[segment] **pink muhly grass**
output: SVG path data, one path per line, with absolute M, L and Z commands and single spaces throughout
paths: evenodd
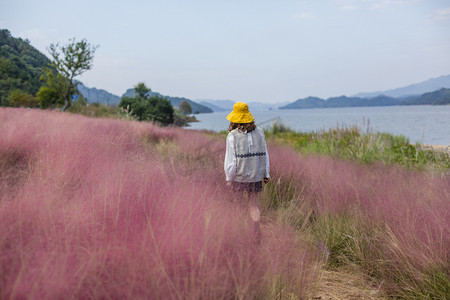
M 143 123 L 92 119 L 63 113 L 17 109 L 0 109 L 0 160 L 17 152 L 19 158 L 0 163 L 2 170 L 8 170 L 8 176 L 14 176 L 14 167 L 18 160 L 24 161 L 19 182 L 1 177 L 0 194 L 0 298 L 160 298 L 164 299 L 233 298 L 260 298 L 288 291 L 298 296 L 304 295 L 308 279 L 312 278 L 311 267 L 311 255 L 290 229 L 273 224 L 264 229 L 263 244 L 256 246 L 252 240 L 252 230 L 247 211 L 232 201 L 235 196 L 224 188 L 222 164 L 224 147 L 220 141 L 210 141 L 198 133 L 158 127 Z M 176 144 L 177 149 L 172 156 L 157 148 L 164 140 Z M 279 283 L 284 285 L 283 290 L 275 290 Z M 203 148 L 195 148 L 204 143 Z
M 271 160 L 271 173 L 273 178 L 282 178 L 281 183 L 274 181 L 279 187 L 279 193 L 285 192 L 288 184 L 292 201 L 306 202 L 316 218 L 331 216 L 335 218 L 346 216 L 365 226 L 358 230 L 370 230 L 374 232 L 361 232 L 361 237 L 367 236 L 368 241 L 355 241 L 365 243 L 370 251 L 358 259 L 366 260 L 363 264 L 370 264 L 379 268 L 383 276 L 397 276 L 393 281 L 403 281 L 405 273 L 412 278 L 419 278 L 431 268 L 448 269 L 450 242 L 450 178 L 424 172 L 406 170 L 400 167 L 377 164 L 368 166 L 348 161 L 341 161 L 322 156 L 311 156 L 304 157 L 290 149 L 284 147 L 272 146 L 269 149 Z

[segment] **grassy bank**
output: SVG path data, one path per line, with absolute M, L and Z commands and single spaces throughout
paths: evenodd
M 321 151 L 305 151 L 308 145 L 294 147 L 300 134 L 285 131 L 268 133 L 272 181 L 265 187 L 259 198 L 263 216 L 263 239 L 260 245 L 253 244 L 250 220 L 244 202 L 224 186 L 223 161 L 225 150 L 225 136 L 173 128 L 160 128 L 147 123 L 91 118 L 66 113 L 17 109 L 0 109 L 0 255 L 0 298 L 60 298 L 245 299 L 286 299 L 311 298 L 317 295 L 317 284 L 323 270 L 340 274 L 356 274 L 377 292 L 377 297 L 446 299 L 449 295 L 450 201 L 450 178 L 412 164 L 400 166 L 393 160 L 381 163 L 377 160 L 353 160 L 335 150 L 327 155 L 309 155 Z
M 289 145 L 305 154 L 320 154 L 344 159 L 357 161 L 367 164 L 373 164 L 377 162 L 381 162 L 392 165 L 398 165 L 423 170 L 432 170 L 447 174 L 450 170 L 450 155 L 446 152 L 439 152 L 424 149 L 420 144 L 411 145 L 407 137 L 385 133 L 371 132 L 370 129 L 363 130 L 357 126 L 345 126 L 328 130 L 324 130 L 306 133 L 294 131 L 282 125 L 274 125 L 271 129 L 266 131 L 267 137 L 279 143 Z

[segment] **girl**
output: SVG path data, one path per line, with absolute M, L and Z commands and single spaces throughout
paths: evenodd
M 224 165 L 224 169 L 226 176 L 227 186 L 232 187 L 234 191 L 241 192 L 246 192 L 248 195 L 250 216 L 253 222 L 256 243 L 259 243 L 261 239 L 260 220 L 260 212 L 257 202 L 257 195 L 262 189 L 262 181 L 267 184 L 270 180 L 269 171 L 269 157 L 264 132 L 254 124 L 254 117 L 249 111 L 248 104 L 241 102 L 236 102 L 232 111 L 226 118 L 231 122 L 228 129 L 229 133 L 226 140 L 226 151 Z

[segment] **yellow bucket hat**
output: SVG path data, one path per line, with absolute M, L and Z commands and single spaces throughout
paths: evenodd
M 248 105 L 245 103 L 241 102 L 237 102 L 234 104 L 233 111 L 226 117 L 230 122 L 235 123 L 250 123 L 254 121 L 254 117 L 253 116 L 249 111 Z

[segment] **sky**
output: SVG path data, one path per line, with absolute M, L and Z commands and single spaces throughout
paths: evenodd
M 55 0 L 0 0 L 0 28 L 9 30 L 13 36 L 28 39 L 33 46 L 48 56 L 47 48 L 52 43 L 68 44 L 71 38 L 82 39 L 99 46 L 96 50 L 92 69 L 77 78 L 87 86 L 105 90 L 119 96 L 140 82 L 144 82 L 151 89 L 164 95 L 186 97 L 193 100 L 204 99 L 227 99 L 239 101 L 275 103 L 290 102 L 309 96 L 315 96 L 323 98 L 392 89 L 450 74 L 450 0 L 229 0 L 225 1 L 205 0 L 141 0 L 79 0 L 75 1 Z

